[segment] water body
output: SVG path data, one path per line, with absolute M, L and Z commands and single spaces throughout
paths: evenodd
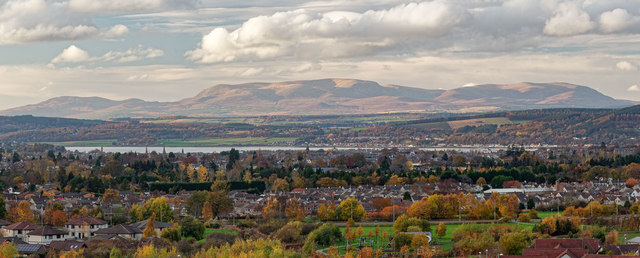
M 267 151 L 296 151 L 305 150 L 307 147 L 293 146 L 230 146 L 226 147 L 166 147 L 164 148 L 167 153 L 171 152 L 178 153 L 184 152 L 185 153 L 210 153 L 228 151 L 232 148 L 243 152 L 260 150 Z M 160 154 L 163 150 L 163 147 L 159 146 L 148 147 L 132 146 L 117 146 L 95 147 L 71 147 L 65 147 L 68 151 L 89 152 L 102 149 L 104 152 L 111 153 L 119 152 L 122 153 L 132 152 L 141 153 L 154 151 Z M 435 150 L 440 151 L 474 152 L 489 153 L 508 149 L 505 147 L 477 147 L 429 147 L 419 148 L 420 150 L 431 151 Z M 384 148 L 367 148 L 345 147 L 309 147 L 309 149 L 313 151 L 322 150 L 380 150 Z M 526 148 L 527 151 L 535 151 L 537 148 Z M 407 148 L 399 147 L 399 149 L 409 149 Z

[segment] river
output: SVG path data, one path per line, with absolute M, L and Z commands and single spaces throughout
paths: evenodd
M 178 153 L 182 152 L 187 153 L 209 153 L 227 151 L 233 148 L 242 152 L 259 150 L 268 151 L 294 151 L 305 150 L 307 147 L 291 146 L 229 146 L 225 147 L 164 147 L 164 148 L 167 153 L 171 152 Z M 105 152 L 110 153 L 121 152 L 119 153 L 134 152 L 141 153 L 154 151 L 160 153 L 163 151 L 163 147 L 158 146 L 143 147 L 139 146 L 117 146 L 95 147 L 78 147 L 68 146 L 70 147 L 65 147 L 68 151 L 89 152 L 102 149 Z M 489 153 L 508 149 L 505 147 L 479 147 L 475 146 L 467 147 L 455 147 L 420 147 L 421 150 L 430 151 L 434 150 L 439 151 L 478 152 Z M 367 148 L 345 147 L 309 147 L 311 151 L 322 150 L 355 150 L 359 149 L 364 150 L 379 150 L 384 148 Z M 535 151 L 537 148 L 526 148 L 527 151 Z M 409 147 L 398 147 L 401 149 L 405 148 L 409 150 Z

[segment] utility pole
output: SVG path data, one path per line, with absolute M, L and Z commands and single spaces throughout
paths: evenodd
M 458 199 L 458 203 L 459 205 L 458 209 L 459 221 L 461 221 L 461 206 L 460 199 Z

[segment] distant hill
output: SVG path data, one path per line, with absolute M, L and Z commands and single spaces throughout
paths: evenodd
M 94 119 L 102 119 L 128 117 L 152 117 L 181 115 L 209 117 L 216 116 L 294 115 L 359 114 L 389 112 L 423 112 L 446 111 L 460 112 L 514 110 L 537 108 L 558 108 L 562 107 L 585 108 L 617 108 L 631 106 L 634 102 L 614 99 L 588 87 L 562 83 L 523 83 L 500 85 L 490 84 L 446 90 L 433 90 L 393 85 L 381 85 L 376 82 L 350 79 L 323 79 L 270 83 L 222 84 L 209 87 L 193 97 L 173 102 L 149 102 L 138 99 L 132 99 L 117 101 L 96 97 L 58 97 L 39 103 L 0 111 L 1 115 L 26 115 Z

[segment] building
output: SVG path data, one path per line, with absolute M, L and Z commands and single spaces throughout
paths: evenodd
M 82 248 L 86 248 L 87 246 L 85 243 L 73 240 L 66 240 L 62 241 L 52 241 L 49 245 L 49 247 L 59 252 L 61 251 L 68 252 L 72 250 L 78 251 Z
M 42 254 L 46 253 L 47 249 L 44 245 L 36 244 L 17 244 L 17 250 L 19 254 L 26 256 L 33 254 Z
M 108 228 L 108 223 L 103 220 L 91 217 L 85 217 L 81 218 L 74 219 L 64 224 L 65 228 L 68 233 L 69 239 L 80 239 L 93 237 L 95 232 L 98 230 Z
M 121 237 L 126 239 L 135 240 L 140 240 L 142 237 L 142 230 L 138 229 L 138 228 L 127 225 L 120 224 L 112 227 L 100 229 L 95 232 L 95 236 L 102 238 L 111 239 L 115 237 Z
M 522 250 L 522 255 L 506 256 L 501 256 L 504 258 L 574 258 L 599 257 L 611 257 L 607 255 L 600 256 L 597 253 L 603 249 L 598 239 L 537 239 L 530 248 Z
M 154 221 L 154 228 L 158 236 L 159 235 L 160 235 L 162 230 L 166 228 L 169 228 L 173 226 L 173 224 L 169 223 L 162 222 L 158 221 Z M 149 220 L 150 219 L 147 219 L 145 220 L 130 224 L 130 226 L 135 227 L 141 230 L 142 232 L 145 229 Z
M 26 242 L 30 244 L 40 244 L 47 245 L 54 241 L 61 241 L 66 240 L 67 233 L 63 231 L 54 228 L 48 227 L 42 227 L 32 231 L 27 234 Z
M 22 221 L 24 222 L 19 222 L 6 226 L 2 228 L 2 232 L 4 237 L 16 237 L 21 238 L 21 239 L 26 241 L 26 236 L 28 233 L 43 227 L 30 222 L 26 222 Z

